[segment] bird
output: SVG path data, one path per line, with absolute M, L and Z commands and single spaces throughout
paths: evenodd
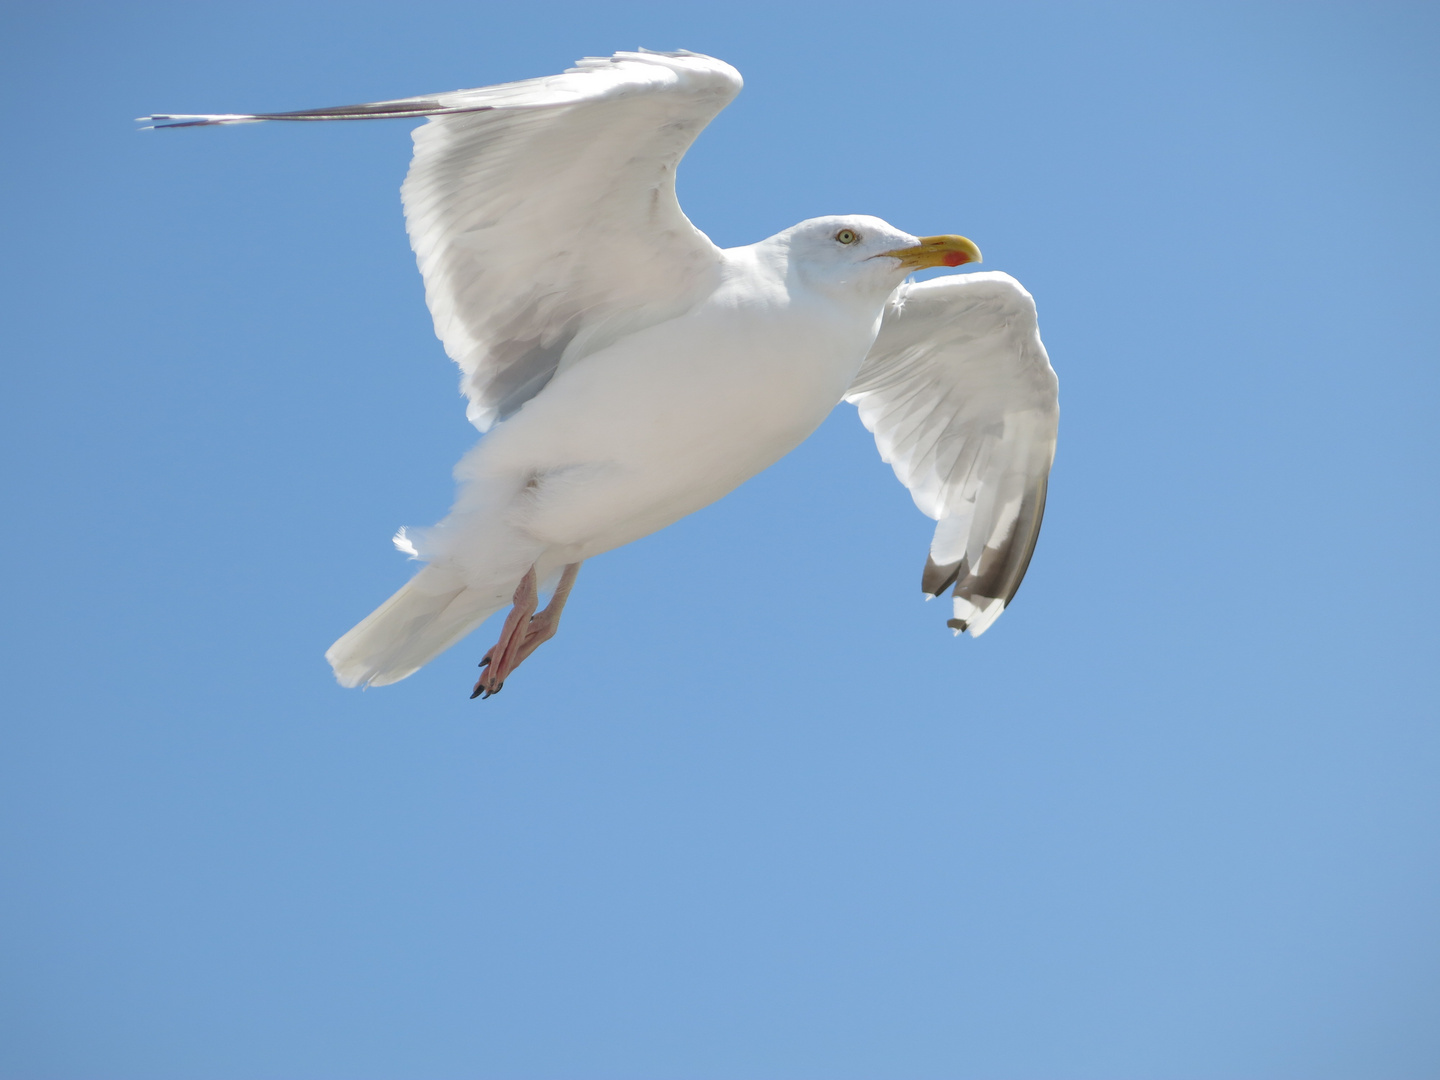
M 421 119 L 400 196 L 437 338 L 460 368 L 469 421 L 484 435 L 455 468 L 457 495 L 448 516 L 431 528 L 397 532 L 395 546 L 424 564 L 410 581 L 332 645 L 325 655 L 343 687 L 383 686 L 404 679 L 510 604 L 496 644 L 483 656 L 471 697 L 491 697 L 542 642 L 554 636 L 582 562 L 646 536 L 717 500 L 800 445 L 841 401 L 851 402 L 919 510 L 937 523 L 920 579 L 926 599 L 952 592 L 951 630 L 978 638 L 1010 604 L 1028 568 L 1041 525 L 1058 427 L 1058 383 L 1041 340 L 1033 297 L 1005 272 L 967 272 L 914 281 L 916 271 L 981 263 L 977 244 L 958 234 L 915 236 L 870 215 L 814 217 L 756 243 L 721 250 L 687 218 L 676 197 L 676 167 L 701 131 L 742 89 L 738 70 L 704 53 L 639 51 L 582 59 L 559 75 L 375 103 L 277 113 L 159 114 L 139 119 L 153 127 L 176 128 L 249 123 Z

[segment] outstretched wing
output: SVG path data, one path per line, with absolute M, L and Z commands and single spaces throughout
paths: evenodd
M 922 579 L 922 590 L 936 596 L 953 584 L 954 616 L 947 625 L 977 637 L 999 617 L 1016 592 L 1028 566 L 1039 533 L 1058 426 L 1058 383 L 1040 339 L 1033 299 L 1016 280 L 1003 273 L 989 272 L 947 277 L 899 287 L 887 306 L 877 339 L 846 396 L 875 437 L 882 459 L 891 465 L 921 511 L 938 522 Z
M 461 369 L 469 419 L 483 431 L 538 393 L 560 367 L 633 331 L 678 315 L 714 287 L 720 268 L 720 250 L 684 216 L 675 195 L 675 169 L 696 136 L 741 89 L 739 72 L 719 60 L 697 54 L 637 52 L 583 60 L 562 75 L 389 102 L 287 113 L 149 117 L 181 127 L 275 120 L 305 121 L 427 117 L 414 134 L 415 154 L 401 193 L 409 232 L 438 336 Z

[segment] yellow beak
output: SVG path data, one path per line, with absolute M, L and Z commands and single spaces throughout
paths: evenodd
M 975 244 L 965 237 L 956 235 L 924 236 L 916 246 L 885 252 L 885 256 L 898 258 L 907 270 L 912 271 L 942 266 L 953 267 L 968 263 L 980 263 L 982 259 L 981 252 Z

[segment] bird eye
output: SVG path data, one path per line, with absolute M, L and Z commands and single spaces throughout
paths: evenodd
M 835 236 L 835 240 L 840 243 L 847 245 L 855 243 L 859 238 L 856 232 L 849 229 L 841 229 Z

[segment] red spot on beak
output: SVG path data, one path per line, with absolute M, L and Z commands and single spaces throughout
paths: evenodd
M 961 252 L 949 252 L 945 254 L 943 262 L 947 267 L 956 267 L 968 261 L 967 256 Z

